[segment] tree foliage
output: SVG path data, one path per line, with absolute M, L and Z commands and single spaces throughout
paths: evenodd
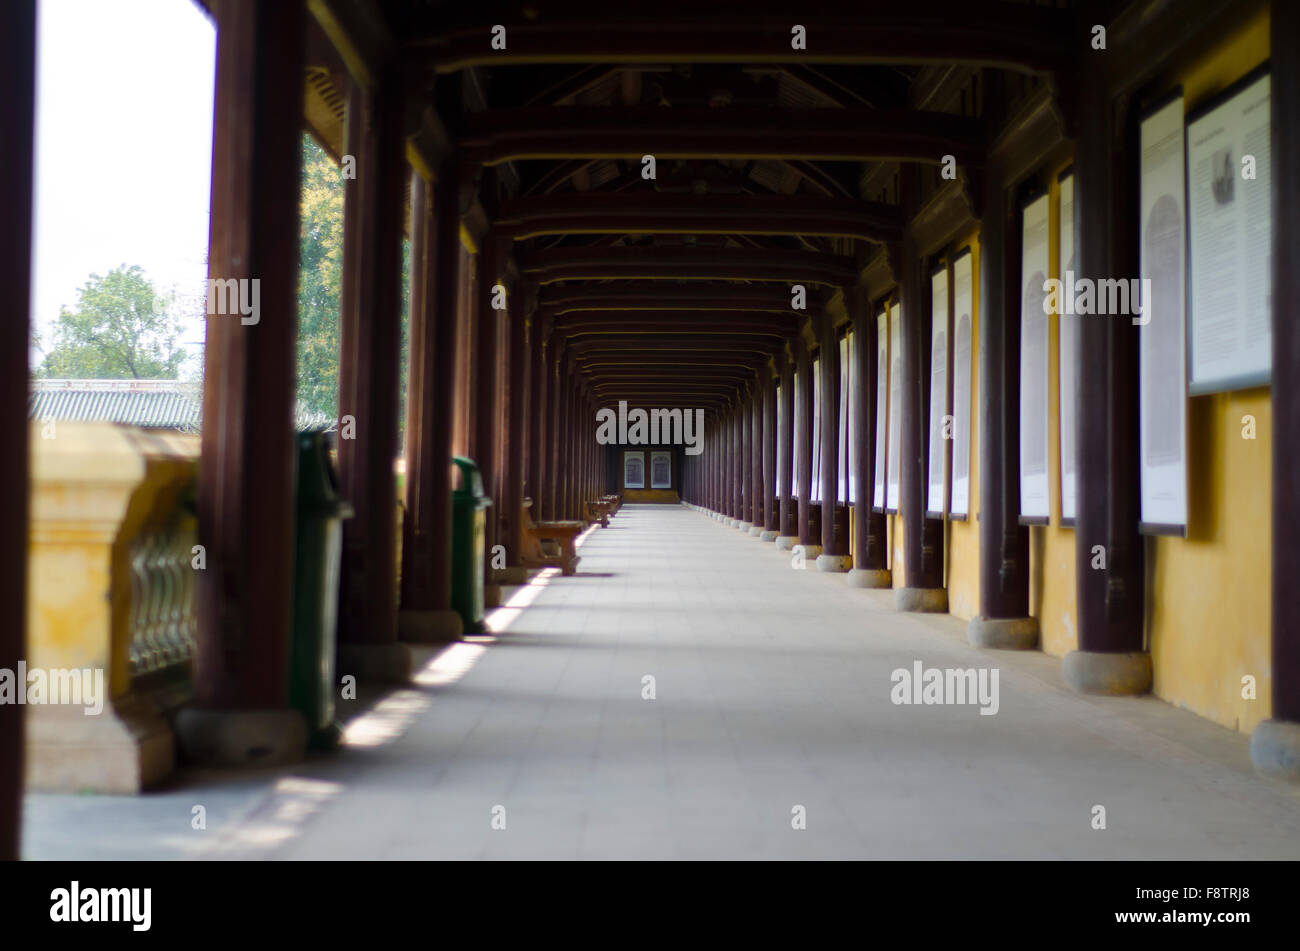
M 140 266 L 122 264 L 105 275 L 92 274 L 79 291 L 75 310 L 62 307 L 53 329 L 53 346 L 35 372 L 42 377 L 90 379 L 176 379 L 187 354 L 178 341 L 182 324 L 175 311 L 175 296 L 160 296 Z
M 339 329 L 343 231 L 343 172 L 309 134 L 303 138 L 302 188 L 300 212 L 299 317 L 297 348 L 297 396 L 306 409 L 337 419 L 338 407 Z M 408 341 L 407 300 L 409 276 L 409 242 L 404 241 L 402 275 L 402 331 L 400 377 L 396 383 L 402 396 L 406 391 Z

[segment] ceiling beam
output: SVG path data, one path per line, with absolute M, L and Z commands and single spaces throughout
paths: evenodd
M 500 235 L 517 241 L 547 234 L 723 234 L 816 235 L 886 242 L 901 240 L 903 225 L 900 210 L 895 205 L 806 195 L 706 195 L 639 193 L 592 193 L 531 196 L 503 201 L 494 226 Z
M 662 3 L 638 15 L 624 6 L 588 0 L 548 10 L 546 16 L 474 5 L 440 6 L 402 25 L 407 52 L 428 62 L 441 73 L 472 67 L 559 63 L 780 63 L 907 64 L 961 62 L 973 65 L 1034 72 L 1050 71 L 1071 53 L 1086 48 L 1087 35 L 1078 31 L 1073 11 L 1037 5 L 986 0 L 937 0 L 900 6 L 895 0 L 866 0 L 852 5 L 852 15 L 819 14 L 767 0 L 748 3 L 742 15 L 721 17 L 709 6 L 684 2 Z M 806 28 L 806 49 L 794 49 L 791 39 L 795 21 Z M 499 23 L 506 28 L 506 49 L 492 49 L 492 28 Z
M 982 120 L 948 113 L 903 109 L 884 110 L 865 108 L 821 109 L 751 108 L 730 109 L 633 107 L 574 107 L 560 109 L 536 107 L 491 110 L 464 116 L 458 143 L 467 160 L 490 166 L 514 160 L 619 158 L 639 161 L 645 154 L 654 155 L 657 160 L 682 158 L 799 159 L 834 161 L 913 161 L 938 164 L 950 153 L 960 165 L 983 166 L 987 138 Z
M 701 248 L 681 245 L 673 246 L 566 248 L 523 252 L 518 257 L 521 274 L 542 284 L 576 280 L 721 280 L 796 283 L 837 286 L 854 283 L 858 274 L 852 258 L 812 252 L 771 249 L 728 248 Z M 690 195 L 692 201 L 679 203 L 685 206 L 699 205 L 699 198 Z M 689 292 L 673 290 L 664 296 L 682 297 Z M 782 291 L 787 308 L 791 294 Z M 649 288 L 637 288 L 637 294 L 645 294 Z M 546 209 L 534 209 L 531 214 L 541 214 Z
M 539 291 L 539 309 L 557 315 L 589 311 L 659 311 L 676 310 L 772 312 L 805 315 L 817 311 L 819 303 L 816 294 L 809 297 L 807 310 L 797 312 L 790 309 L 791 293 L 787 288 L 775 288 L 770 285 L 722 285 L 697 281 L 675 285 L 664 281 L 621 281 L 615 284 L 594 286 L 544 285 Z M 842 283 L 853 284 L 852 273 Z

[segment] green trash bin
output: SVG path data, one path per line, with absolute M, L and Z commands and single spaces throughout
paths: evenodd
M 479 633 L 483 632 L 484 606 L 484 575 L 486 510 L 493 502 L 485 495 L 479 470 L 472 460 L 461 457 L 452 457 L 459 470 L 461 485 L 452 491 L 453 522 L 452 527 L 452 606 L 462 617 L 464 632 Z
M 335 717 L 335 667 L 337 610 L 342 542 L 342 520 L 354 514 L 348 504 L 339 494 L 337 477 L 329 456 L 324 432 L 305 432 L 298 435 L 298 456 L 293 627 L 290 669 L 290 704 L 306 717 L 313 748 L 329 748 L 337 743 L 340 733 Z

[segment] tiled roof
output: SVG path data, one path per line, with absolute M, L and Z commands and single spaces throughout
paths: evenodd
M 29 418 L 41 420 L 78 421 L 106 421 L 148 428 L 162 428 L 194 433 L 199 433 L 202 416 L 202 384 L 173 380 L 92 380 L 34 379 L 29 397 Z M 335 422 L 299 407 L 296 420 L 298 429 L 335 429 Z

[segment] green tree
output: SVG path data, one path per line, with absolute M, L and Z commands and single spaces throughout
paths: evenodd
M 335 419 L 338 413 L 338 365 L 340 349 L 339 329 L 343 226 L 343 172 L 309 134 L 303 134 L 302 183 L 300 214 L 299 321 L 297 344 L 297 396 L 302 407 Z M 399 394 L 403 400 L 406 392 L 409 323 L 406 319 L 409 277 L 409 241 L 404 241 L 402 277 L 402 331 Z M 403 426 L 404 406 L 399 403 L 399 433 Z
M 160 296 L 141 267 L 122 265 L 103 275 L 93 274 L 78 292 L 77 309 L 62 308 L 53 330 L 53 346 L 36 370 L 37 377 L 100 379 L 176 379 L 187 353 L 178 341 L 181 329 L 172 295 Z

